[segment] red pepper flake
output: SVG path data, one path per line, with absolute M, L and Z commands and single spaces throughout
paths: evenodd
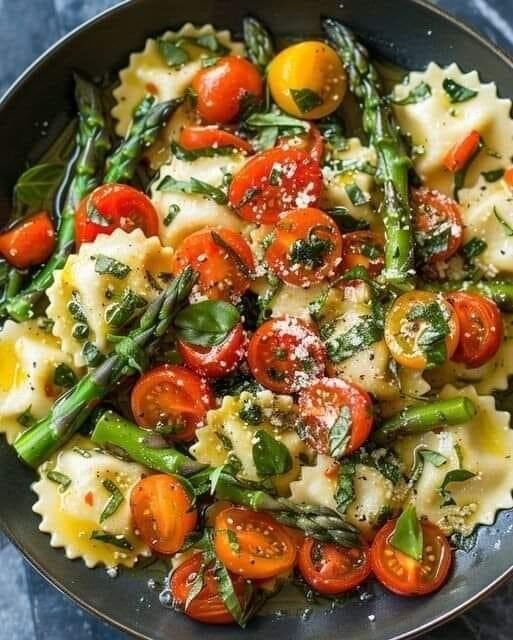
M 332 462 L 329 467 L 325 470 L 324 475 L 330 479 L 338 477 L 338 473 L 340 465 L 336 462 Z
M 85 494 L 84 499 L 86 503 L 87 504 L 91 507 L 93 506 L 94 502 L 94 496 L 91 490 Z
M 147 83 L 146 84 L 146 88 L 147 92 L 153 95 L 157 95 L 159 93 L 159 89 L 158 88 L 154 83 L 150 82 L 149 82 Z

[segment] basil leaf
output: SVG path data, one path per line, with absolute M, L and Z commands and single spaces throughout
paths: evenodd
M 59 491 L 63 492 L 70 486 L 72 481 L 70 477 L 60 472 L 54 470 L 50 470 L 45 474 L 50 481 L 60 485 Z
M 411 478 L 410 480 L 412 484 L 416 483 L 422 475 L 424 468 L 425 462 L 428 462 L 437 467 L 444 465 L 447 461 L 446 457 L 433 450 L 427 449 L 421 449 L 416 451 L 415 456 L 415 463 Z
M 125 278 L 130 273 L 131 269 L 129 266 L 111 257 L 101 254 L 96 256 L 95 269 L 96 273 L 103 275 L 111 275 L 119 279 Z
M 465 258 L 468 262 L 472 263 L 476 257 L 482 254 L 487 248 L 487 243 L 483 240 L 477 237 L 473 237 L 461 248 L 461 252 Z
M 203 588 L 204 584 L 204 579 L 206 567 L 203 562 L 196 576 L 191 585 L 184 604 L 184 610 L 186 613 L 191 603 L 199 594 Z
M 31 412 L 31 404 L 27 409 L 17 416 L 17 422 L 26 429 L 34 425 L 37 421 Z
M 76 321 L 87 324 L 87 317 L 84 309 L 82 303 L 81 296 L 77 291 L 73 291 L 69 302 L 67 306 L 68 311 L 70 314 Z
M 258 430 L 255 435 L 255 443 L 252 450 L 253 460 L 257 471 L 260 476 L 272 476 L 284 474 L 291 470 L 292 466 L 292 459 L 290 453 L 285 445 L 274 438 L 264 430 Z
M 358 172 L 365 173 L 372 176 L 376 174 L 376 167 L 367 161 L 350 159 L 336 159 L 327 163 L 327 166 L 334 172 L 341 175 L 347 173 Z
M 325 210 L 332 217 L 339 227 L 342 232 L 350 232 L 360 230 L 367 230 L 370 226 L 368 222 L 362 219 L 359 219 L 352 216 L 347 208 L 342 206 L 338 206 Z
M 100 226 L 101 227 L 109 227 L 111 223 L 107 220 L 95 205 L 92 198 L 88 198 L 87 202 L 86 211 L 87 219 L 91 222 Z
M 104 361 L 105 357 L 101 352 L 96 345 L 90 342 L 86 342 L 82 348 L 82 355 L 86 363 L 90 367 L 97 367 Z
M 165 226 L 169 226 L 174 220 L 180 211 L 180 206 L 176 204 L 173 204 L 169 206 L 168 213 L 164 219 L 163 222 Z
M 427 304 L 417 304 L 413 306 L 407 315 L 407 319 L 413 323 L 422 322 L 423 326 L 417 340 L 417 344 L 426 357 L 429 368 L 443 364 L 447 358 L 446 338 L 449 334 L 449 324 L 439 303 L 435 301 Z
M 258 426 L 262 422 L 263 418 L 263 413 L 262 408 L 257 402 L 252 399 L 246 399 L 243 403 L 243 405 L 239 411 L 239 418 L 243 421 L 250 425 L 254 426 Z
M 350 183 L 345 186 L 345 190 L 352 204 L 356 207 L 366 204 L 370 201 L 370 194 L 364 193 L 356 183 Z
M 417 255 L 421 258 L 423 262 L 427 263 L 435 256 L 446 251 L 448 247 L 451 236 L 451 224 L 448 222 L 437 225 L 437 228 L 428 232 L 418 231 L 415 234 L 415 238 L 417 246 Z
M 229 574 L 225 566 L 218 560 L 215 565 L 214 572 L 217 582 L 217 587 L 218 593 L 222 600 L 226 608 L 241 627 L 245 627 L 245 622 L 240 602 L 233 586 L 233 584 Z
M 210 494 L 213 495 L 215 494 L 216 487 L 219 480 L 226 466 L 222 465 L 215 468 L 211 471 L 209 476 L 210 486 Z M 221 436 L 222 434 L 217 433 Z
M 356 471 L 356 464 L 350 460 L 344 460 L 340 465 L 338 473 L 336 490 L 334 496 L 337 507 L 337 511 L 341 514 L 344 514 L 347 510 L 348 506 L 353 502 L 356 496 L 354 485 L 354 478 Z
M 334 458 L 338 458 L 344 455 L 351 438 L 352 420 L 352 416 L 350 408 L 347 406 L 343 406 L 340 411 L 339 415 L 331 427 L 329 433 L 329 447 L 330 455 Z
M 157 185 L 157 190 L 165 192 L 179 192 L 189 194 L 203 195 L 213 200 L 218 204 L 223 205 L 227 203 L 227 195 L 220 189 L 202 181 L 192 177 L 189 181 L 177 180 L 171 176 L 165 176 L 163 180 Z
M 255 393 L 262 390 L 262 388 L 251 376 L 240 371 L 237 371 L 229 375 L 214 381 L 215 395 L 223 397 L 226 395 L 231 395 L 235 396 L 240 395 L 243 391 L 247 391 L 251 393 Z
M 472 90 L 465 87 L 452 80 L 453 79 L 445 78 L 442 84 L 443 88 L 449 99 L 451 103 L 460 103 L 465 102 L 477 96 L 479 91 Z
M 226 251 L 228 257 L 234 261 L 241 272 L 241 273 L 247 277 L 251 276 L 250 270 L 246 264 L 241 257 L 228 242 L 226 242 L 220 234 L 215 231 L 211 231 L 211 236 L 215 243 L 220 247 Z
M 418 561 L 422 561 L 423 551 L 423 534 L 421 525 L 417 517 L 415 506 L 408 506 L 402 513 L 398 519 L 393 533 L 390 539 L 390 544 L 395 548 L 412 558 Z
M 439 489 L 439 492 L 443 500 L 441 507 L 456 504 L 450 492 L 447 488 L 448 485 L 454 482 L 463 482 L 476 476 L 476 474 L 464 469 L 455 469 L 448 472 L 445 477 Z
M 302 89 L 289 89 L 290 93 L 296 105 L 301 113 L 307 113 L 319 106 L 323 104 L 323 100 L 321 96 L 312 90 L 307 88 Z
M 55 385 L 60 387 L 69 388 L 75 385 L 77 381 L 77 377 L 73 370 L 69 366 L 64 363 L 60 363 L 55 369 L 54 372 L 53 381 Z
M 312 269 L 317 269 L 325 264 L 326 256 L 333 250 L 333 243 L 329 239 L 318 236 L 315 228 L 311 229 L 307 238 L 302 238 L 294 241 L 291 248 L 289 257 L 292 264 L 300 264 Z
M 253 141 L 253 146 L 259 151 L 267 150 L 274 147 L 276 143 L 279 133 L 278 127 L 271 126 L 269 127 L 262 127 L 257 137 Z
M 14 188 L 15 198 L 32 209 L 50 208 L 51 200 L 64 175 L 65 166 L 57 163 L 48 163 L 33 166 L 23 173 L 19 178 Z
M 173 141 L 171 144 L 171 149 L 173 154 L 176 158 L 190 162 L 193 162 L 198 159 L 204 157 L 233 156 L 238 150 L 232 146 L 227 146 L 207 147 L 193 150 L 188 150 L 183 147 L 177 142 Z
M 105 319 L 108 325 L 113 327 L 120 328 L 127 324 L 132 318 L 137 309 L 142 309 L 146 307 L 146 300 L 134 292 L 130 289 L 126 289 L 123 294 L 121 300 L 107 309 L 105 315 Z
M 105 479 L 102 484 L 107 491 L 111 493 L 111 497 L 102 512 L 100 516 L 100 523 L 102 523 L 116 512 L 124 501 L 124 496 L 123 494 L 114 482 L 109 479 Z
M 419 103 L 424 101 L 431 97 L 432 93 L 430 85 L 429 85 L 422 80 L 418 85 L 411 90 L 407 96 L 400 100 L 394 100 L 393 103 L 397 105 L 402 106 Z
M 232 550 L 235 553 L 239 554 L 240 552 L 240 546 L 237 535 L 236 534 L 233 530 L 229 529 L 228 528 L 227 533 L 227 534 L 229 545 Z
M 269 128 L 267 127 L 284 128 L 292 127 L 302 129 L 306 131 L 310 130 L 310 124 L 306 121 L 287 115 L 281 112 L 272 112 L 260 113 L 253 113 L 245 120 L 245 124 L 250 127 L 259 128 Z
M 182 42 L 180 41 L 174 41 L 166 39 L 159 39 L 157 42 L 159 52 L 169 66 L 174 67 L 178 67 L 187 63 L 190 59 L 188 52 L 181 46 Z
M 374 343 L 382 339 L 383 335 L 383 329 L 373 316 L 365 316 L 360 323 L 355 325 L 345 333 L 340 335 L 335 335 L 326 340 L 326 345 L 329 358 L 332 362 L 337 363 L 346 359 L 358 352 L 369 347 Z
M 133 550 L 133 546 L 127 538 L 121 535 L 114 535 L 102 530 L 93 530 L 90 536 L 90 540 L 95 540 L 110 544 L 119 548 L 129 550 Z
M 494 214 L 496 218 L 503 227 L 505 231 L 506 236 L 510 237 L 513 236 L 513 228 L 499 213 L 496 207 L 494 205 L 493 210 Z
M 240 315 L 236 307 L 227 302 L 214 300 L 208 300 L 190 305 L 180 312 L 175 319 L 175 326 L 178 334 L 184 341 L 198 346 L 209 347 L 217 346 L 226 340 L 229 334 L 240 321 Z
M 497 181 L 502 178 L 505 172 L 506 171 L 502 168 L 498 168 L 500 169 L 492 170 L 488 171 L 481 174 L 488 183 L 493 183 Z

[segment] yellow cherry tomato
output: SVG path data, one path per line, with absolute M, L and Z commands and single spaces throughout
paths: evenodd
M 459 322 L 454 310 L 450 304 L 440 295 L 425 291 L 414 291 L 403 294 L 395 301 L 386 318 L 385 325 L 385 341 L 394 359 L 403 366 L 413 369 L 423 369 L 441 364 L 452 356 L 458 344 L 459 338 Z M 444 324 L 447 331 L 445 339 L 445 351 L 439 348 L 443 338 L 437 337 L 444 334 Z
M 306 41 L 291 46 L 280 52 L 272 61 L 268 70 L 268 81 L 272 97 L 282 110 L 296 117 L 310 120 L 324 117 L 335 111 L 342 101 L 345 95 L 347 87 L 347 77 L 341 61 L 335 50 L 322 42 L 312 41 Z

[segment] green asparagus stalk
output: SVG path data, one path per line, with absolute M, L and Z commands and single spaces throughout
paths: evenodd
M 476 415 L 476 409 L 474 403 L 466 397 L 453 398 L 415 405 L 408 407 L 396 416 L 384 422 L 382 426 L 374 433 L 373 439 L 380 444 L 385 444 L 399 437 L 423 433 L 438 428 L 466 423 Z
M 264 72 L 275 55 L 274 47 L 271 35 L 261 22 L 255 18 L 251 17 L 246 17 L 243 21 L 243 30 L 246 52 L 250 60 Z
M 132 125 L 126 138 L 107 160 L 106 171 L 103 182 L 106 184 L 111 183 L 129 182 L 133 179 L 143 151 L 154 143 L 161 128 L 168 120 L 171 114 L 182 101 L 181 98 L 169 101 L 155 103 L 155 98 L 151 96 L 144 99 L 138 106 L 134 112 Z
M 191 291 L 197 275 L 189 266 L 150 304 L 139 320 L 138 327 L 118 341 L 113 353 L 96 369 L 88 373 L 68 392 L 59 398 L 47 416 L 19 435 L 13 446 L 20 457 L 28 466 L 36 467 L 43 462 L 60 447 L 82 426 L 98 403 L 118 384 L 123 377 L 132 373 L 136 370 L 142 371 L 147 363 L 146 352 L 151 345 L 166 333 L 176 314 L 183 308 Z
M 103 413 L 97 422 L 91 435 L 91 440 L 99 446 L 121 457 L 127 457 L 149 468 L 164 473 L 188 476 L 203 469 L 205 465 L 197 462 L 173 448 L 169 447 L 163 439 L 162 446 L 152 440 L 160 437 L 154 432 L 142 429 L 110 410 Z
M 414 239 L 408 189 L 408 174 L 410 162 L 401 139 L 400 130 L 389 105 L 381 96 L 382 87 L 377 71 L 370 62 L 368 52 L 349 29 L 334 19 L 328 18 L 323 21 L 323 27 L 329 39 L 339 54 L 348 73 L 351 90 L 361 103 L 363 114 L 363 127 L 378 155 L 378 177 L 382 181 L 384 198 L 383 211 L 386 238 L 384 275 L 389 283 L 400 290 L 407 290 L 413 288 L 414 266 Z
M 35 276 L 27 287 L 6 303 L 6 310 L 13 319 L 21 322 L 34 316 L 36 304 L 53 281 L 53 272 L 63 267 L 74 246 L 74 215 L 79 202 L 99 184 L 106 154 L 110 146 L 101 106 L 101 97 L 97 88 L 79 75 L 75 75 L 75 92 L 79 113 L 79 126 L 77 136 L 78 157 L 74 169 L 74 176 L 71 182 L 63 208 L 58 232 L 57 245 L 54 253 L 48 262 Z

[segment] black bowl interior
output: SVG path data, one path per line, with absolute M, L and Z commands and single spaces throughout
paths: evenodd
M 333 15 L 353 27 L 376 54 L 407 68 L 422 68 L 432 59 L 443 64 L 455 61 L 466 70 L 478 69 L 485 81 L 495 80 L 503 97 L 513 97 L 512 79 L 513 65 L 509 59 L 473 33 L 428 5 L 410 0 L 345 0 L 339 3 L 326 0 L 262 0 L 257 4 L 231 0 L 189 0 L 186 4 L 166 0 L 132 0 L 100 16 L 58 44 L 22 77 L 0 104 L 0 137 L 5 152 L 0 155 L 0 219 L 7 219 L 11 187 L 28 162 L 62 126 L 73 109 L 71 71 L 77 69 L 95 77 L 126 64 L 128 53 L 142 48 L 147 37 L 190 21 L 199 24 L 210 22 L 239 34 L 243 16 L 256 11 L 277 36 L 318 35 L 320 15 Z M 158 594 L 147 589 L 148 570 L 124 571 L 113 581 L 103 569 L 88 570 L 81 561 L 67 561 L 62 551 L 50 548 L 48 536 L 37 530 L 39 518 L 30 510 L 35 498 L 29 487 L 35 475 L 19 463 L 3 438 L 0 442 L 0 465 L 3 489 L 0 504 L 0 523 L 31 563 L 64 592 L 114 624 L 141 637 L 163 640 L 172 637 L 188 640 L 205 633 L 211 640 L 254 637 L 259 633 L 298 640 L 332 638 L 340 634 L 352 640 L 387 640 L 412 636 L 454 615 L 506 578 L 512 569 L 513 547 L 513 513 L 502 512 L 495 526 L 482 528 L 475 549 L 469 553 L 458 552 L 456 566 L 450 582 L 435 596 L 424 599 L 400 599 L 374 586 L 372 599 L 353 597 L 341 609 L 308 611 L 298 598 L 277 599 L 267 615 L 258 617 L 245 632 L 235 628 L 206 628 L 159 605 Z

